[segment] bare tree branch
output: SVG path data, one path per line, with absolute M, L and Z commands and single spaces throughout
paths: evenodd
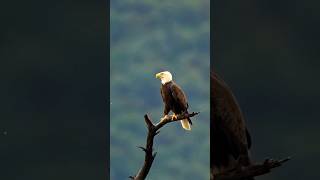
M 152 122 L 148 115 L 143 116 L 148 129 L 147 141 L 146 142 L 146 147 L 138 147 L 141 149 L 145 152 L 145 158 L 143 166 L 141 168 L 135 176 L 131 176 L 128 178 L 135 180 L 144 180 L 147 176 L 151 168 L 153 161 L 156 156 L 156 151 L 154 154 L 153 151 L 153 145 L 154 137 L 160 132 L 159 129 L 163 127 L 165 125 L 171 122 L 173 122 L 185 119 L 189 117 L 192 117 L 200 113 L 198 112 L 194 112 L 190 114 L 179 114 L 176 119 L 172 119 L 173 117 L 172 115 L 168 116 L 155 125 Z
M 287 159 L 279 160 L 267 159 L 261 164 L 256 164 L 245 167 L 241 167 L 214 175 L 215 176 L 210 178 L 213 180 L 239 180 L 251 178 L 265 174 L 269 173 L 271 170 L 272 169 L 280 166 L 284 163 L 290 160 L 290 158 L 285 158 Z

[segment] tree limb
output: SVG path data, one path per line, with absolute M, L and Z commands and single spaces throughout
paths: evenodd
M 179 114 L 176 119 L 172 119 L 173 116 L 171 115 L 168 116 L 155 125 L 152 122 L 148 115 L 144 115 L 144 119 L 148 129 L 147 141 L 146 142 L 146 147 L 138 147 L 141 149 L 145 152 L 145 158 L 143 166 L 141 168 L 135 176 L 131 176 L 128 178 L 135 180 L 144 180 L 147 176 L 152 165 L 153 161 L 156 156 L 157 152 L 153 153 L 153 145 L 154 137 L 161 131 L 157 131 L 165 125 L 171 122 L 173 122 L 185 119 L 189 117 L 192 117 L 200 113 L 198 112 L 194 112 L 190 114 Z
M 285 158 L 287 159 L 279 160 L 267 159 L 261 164 L 256 164 L 245 167 L 241 167 L 214 175 L 214 177 L 210 179 L 219 180 L 240 180 L 244 179 L 251 178 L 265 174 L 269 173 L 271 170 L 272 169 L 280 166 L 284 163 L 290 160 L 290 158 Z

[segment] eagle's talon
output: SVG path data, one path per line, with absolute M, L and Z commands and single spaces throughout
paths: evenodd
M 173 114 L 171 120 L 177 120 L 177 115 L 175 114 Z

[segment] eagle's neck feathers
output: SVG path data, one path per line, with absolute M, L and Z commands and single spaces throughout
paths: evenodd
M 161 83 L 164 85 L 168 83 L 172 82 L 172 80 L 162 79 L 161 78 Z
M 163 76 L 165 77 L 161 78 L 161 84 L 165 85 L 166 84 L 170 82 L 172 82 L 172 76 Z

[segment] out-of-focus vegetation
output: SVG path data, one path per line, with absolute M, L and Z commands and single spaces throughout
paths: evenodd
M 320 14 L 319 8 L 320 2 L 308 0 L 302 1 L 230 1 L 214 1 L 212 12 L 214 53 L 213 66 L 231 87 L 238 99 L 246 118 L 253 139 L 252 154 L 255 161 L 260 161 L 267 157 L 279 158 L 288 156 L 292 156 L 293 160 L 269 174 L 255 179 L 264 180 L 289 180 L 320 179 L 318 171 L 318 164 L 320 160 L 320 145 L 319 141 L 320 133 L 319 129 L 320 125 L 319 115 L 320 99 L 320 85 L 319 81 L 320 73 L 319 43 L 320 37 L 320 28 L 319 24 Z
M 210 1 L 206 0 L 195 1 L 191 0 L 166 1 L 155 1 L 147 0 L 139 1 L 125 0 L 121 1 L 111 0 L 111 54 L 110 81 L 111 85 L 110 104 L 111 111 L 110 118 L 111 131 L 110 162 L 111 180 L 125 179 L 130 175 L 134 175 L 142 165 L 144 158 L 144 153 L 136 147 L 145 144 L 146 136 L 146 130 L 143 115 L 147 113 L 151 116 L 154 122 L 159 121 L 163 111 L 163 105 L 160 94 L 160 81 L 155 78 L 155 73 L 165 70 L 172 72 L 174 80 L 183 88 L 188 97 L 190 107 L 190 111 L 201 111 L 200 115 L 195 117 L 192 131 L 188 132 L 182 129 L 180 123 L 170 124 L 162 129 L 160 135 L 156 137 L 154 148 L 158 153 L 148 177 L 153 180 L 170 179 L 192 180 L 197 179 L 209 179 L 209 82 L 209 40 L 210 26 L 209 9 Z

